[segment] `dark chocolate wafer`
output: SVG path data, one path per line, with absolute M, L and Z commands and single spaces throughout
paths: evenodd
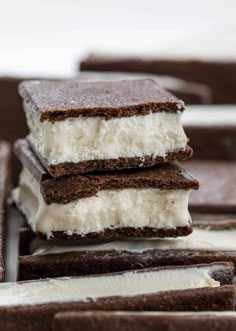
M 53 331 L 105 331 L 109 330 L 118 331 L 151 331 L 155 330 L 168 331 L 219 331 L 232 330 L 236 329 L 236 312 L 193 312 L 189 313 L 185 312 L 111 312 L 97 311 L 79 312 L 75 311 L 73 312 L 62 312 L 55 315 L 53 322 Z
M 78 80 L 62 81 L 28 81 L 20 84 L 19 91 L 23 99 L 25 111 L 30 132 L 29 139 L 34 150 L 44 166 L 53 177 L 59 177 L 65 175 L 91 172 L 97 170 L 101 171 L 148 167 L 156 164 L 176 160 L 184 160 L 190 158 L 193 150 L 187 145 L 188 140 L 183 130 L 181 116 L 184 109 L 184 103 L 162 88 L 153 79 L 133 80 L 90 82 L 82 82 Z
M 184 265 L 225 261 L 231 262 L 236 266 L 236 221 L 229 221 L 207 222 L 193 222 L 193 233 L 184 238 L 174 239 L 140 240 L 131 240 L 93 243 L 86 241 L 76 244 L 69 242 L 66 245 L 61 242 L 49 242 L 39 241 L 33 237 L 33 233 L 27 228 L 22 229 L 20 233 L 20 249 L 18 277 L 19 280 L 26 280 L 44 278 L 85 275 L 121 271 L 160 266 L 177 265 Z
M 231 264 L 218 263 L 207 265 L 198 265 L 186 267 L 145 269 L 140 271 L 93 276 L 81 278 L 62 278 L 20 283 L 10 283 L 0 284 L 0 293 L 1 297 L 0 308 L 0 320 L 5 329 L 12 330 L 27 331 L 29 327 L 35 331 L 51 331 L 51 324 L 55 314 L 62 311 L 104 310 L 163 311 L 211 311 L 234 310 L 235 291 L 233 286 L 224 284 L 231 284 L 234 271 Z
M 80 116 L 92 117 L 97 116 L 101 116 L 107 119 L 118 117 L 142 116 L 152 112 L 161 112 L 174 113 L 184 110 L 184 104 L 170 93 L 166 91 L 161 87 L 152 79 L 144 79 L 142 80 L 124 81 L 82 82 L 78 80 L 51 81 L 47 80 L 24 81 L 19 86 L 19 93 L 29 107 L 28 111 L 34 113 L 39 116 L 41 121 L 49 121 L 51 122 L 62 121 L 68 118 L 72 118 Z
M 6 234 L 5 230 L 6 224 L 5 225 L 6 211 L 6 200 L 8 196 L 10 187 L 10 158 L 11 152 L 10 145 L 6 142 L 0 141 L 0 282 L 5 280 L 5 246 Z

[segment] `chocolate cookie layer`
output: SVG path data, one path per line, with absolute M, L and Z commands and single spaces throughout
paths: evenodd
M 161 238 L 170 237 L 174 238 L 183 236 L 187 236 L 192 233 L 192 228 L 189 221 L 189 226 L 179 227 L 174 228 L 176 229 L 168 229 L 166 228 L 160 229 L 153 227 L 125 227 L 113 229 L 105 229 L 99 232 L 90 232 L 86 234 L 82 234 L 78 233 L 69 234 L 64 231 L 51 231 L 50 237 L 46 234 L 39 231 L 35 232 L 36 237 L 43 240 L 50 240 L 54 241 L 59 240 L 78 240 L 86 238 L 89 239 L 105 239 L 128 238 Z
M 197 312 L 193 313 L 181 312 L 108 312 L 97 311 L 79 312 L 73 311 L 75 312 L 62 312 L 55 315 L 53 322 L 53 331 L 105 331 L 109 330 L 120 331 L 127 331 L 131 330 L 136 331 L 151 331 L 155 330 L 168 331 L 200 331 L 224 331 L 228 329 L 232 330 L 236 328 L 236 312 Z
M 193 233 L 186 238 L 157 240 L 129 240 L 92 243 L 85 240 L 78 244 L 67 243 L 66 245 L 61 242 L 47 243 L 37 240 L 31 231 L 27 228 L 22 229 L 20 233 L 20 250 L 18 279 L 23 280 L 69 276 L 73 276 L 94 274 L 160 266 L 198 264 L 225 261 L 232 262 L 236 267 L 236 246 L 235 242 L 236 230 L 236 221 L 229 221 L 207 222 L 193 222 Z
M 150 167 L 154 166 L 160 163 L 164 163 L 177 160 L 182 161 L 189 159 L 193 153 L 192 149 L 187 145 L 185 150 L 176 150 L 172 152 L 168 152 L 165 157 L 155 157 L 151 156 L 139 157 L 123 158 L 104 160 L 98 160 L 84 161 L 76 163 L 68 162 L 61 163 L 54 165 L 50 164 L 41 156 L 37 152 L 37 155 L 41 162 L 48 171 L 52 177 L 59 177 L 67 175 L 82 173 L 89 173 L 95 171 L 112 171 L 128 169 L 134 169 Z
M 6 211 L 6 200 L 8 196 L 10 188 L 10 158 L 11 152 L 10 145 L 6 142 L 0 141 L 0 282 L 5 280 L 5 244 L 6 236 L 5 229 L 6 223 L 5 225 Z
M 82 82 L 74 80 L 66 81 L 26 81 L 21 83 L 19 87 L 19 92 L 22 97 L 29 106 L 29 111 L 39 114 L 41 121 L 47 121 L 54 122 L 80 116 L 101 116 L 105 118 L 146 115 L 152 112 L 176 112 L 185 110 L 182 102 L 159 86 L 154 80 L 144 80 L 113 82 Z

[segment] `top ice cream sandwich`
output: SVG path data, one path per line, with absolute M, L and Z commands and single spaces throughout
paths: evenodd
M 19 87 L 19 92 L 23 99 L 24 107 L 30 131 L 29 140 L 39 158 L 50 174 L 54 177 L 70 174 L 84 173 L 99 170 L 114 170 L 145 167 L 177 159 L 182 161 L 192 156 L 192 150 L 187 144 L 188 140 L 184 132 L 181 122 L 181 116 L 184 109 L 184 103 L 158 85 L 153 79 L 140 80 L 89 82 L 81 82 L 76 80 L 64 81 L 29 81 L 21 83 Z

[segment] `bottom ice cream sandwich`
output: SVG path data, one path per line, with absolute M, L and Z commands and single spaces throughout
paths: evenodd
M 171 311 L 218 311 L 234 309 L 235 291 L 232 282 L 235 267 L 230 263 L 214 263 L 208 264 L 186 266 L 153 268 L 126 272 L 80 277 L 69 277 L 14 283 L 0 283 L 0 323 L 9 331 L 14 330 L 25 331 L 31 329 L 35 331 L 50 331 L 53 317 L 57 312 L 76 310 L 96 310 Z
M 64 176 L 57 178 L 52 178 L 42 166 L 26 141 L 20 139 L 15 146 L 16 152 L 24 167 L 20 179 L 19 188 L 14 191 L 14 201 L 26 218 L 28 223 L 37 236 L 46 239 L 56 240 L 60 239 L 67 240 L 77 240 L 83 238 L 99 238 L 136 237 L 169 237 L 186 236 L 192 232 L 191 223 L 191 218 L 188 211 L 188 201 L 191 190 L 198 189 L 198 183 L 195 179 L 176 164 L 161 164 L 147 169 L 133 170 L 117 172 Z
M 27 280 L 43 278 L 48 278 L 68 276 L 75 276 L 113 272 L 161 266 L 176 265 L 184 265 L 204 263 L 209 263 L 222 261 L 231 262 L 236 266 L 236 221 L 225 221 L 211 222 L 203 221 L 193 223 L 193 232 L 189 236 L 182 238 L 150 239 L 134 240 L 124 240 L 96 243 L 87 240 L 79 243 L 71 242 L 49 242 L 37 240 L 32 232 L 29 228 L 23 228 L 20 232 L 20 250 L 18 276 L 18 280 Z
M 0 144 L 0 282 L 5 280 L 5 242 L 6 238 L 5 231 L 6 223 L 5 225 L 6 211 L 6 200 L 9 192 L 10 186 L 10 158 L 11 152 L 10 145 L 6 142 L 1 141 Z
M 64 312 L 58 313 L 54 316 L 52 331 L 105 331 L 109 330 L 116 331 L 151 331 L 155 330 L 162 331 L 217 331 L 236 330 L 236 312 L 229 311 L 225 312 L 154 312 L 107 312 L 99 311 L 75 312 Z

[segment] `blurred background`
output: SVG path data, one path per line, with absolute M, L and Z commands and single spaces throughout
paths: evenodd
M 235 0 L 216 1 L 196 0 L 167 0 L 163 1 L 157 0 L 48 0 L 21 1 L 13 0 L 5 1 L 1 0 L 0 27 L 0 75 L 38 76 L 73 75 L 77 67 L 78 59 L 91 51 L 101 50 L 134 52 L 138 50 L 143 53 L 153 51 L 165 54 L 166 52 L 191 53 L 198 54 L 202 52 L 212 54 L 217 50 L 216 56 L 236 56 L 236 23 L 235 19 L 236 5 Z

